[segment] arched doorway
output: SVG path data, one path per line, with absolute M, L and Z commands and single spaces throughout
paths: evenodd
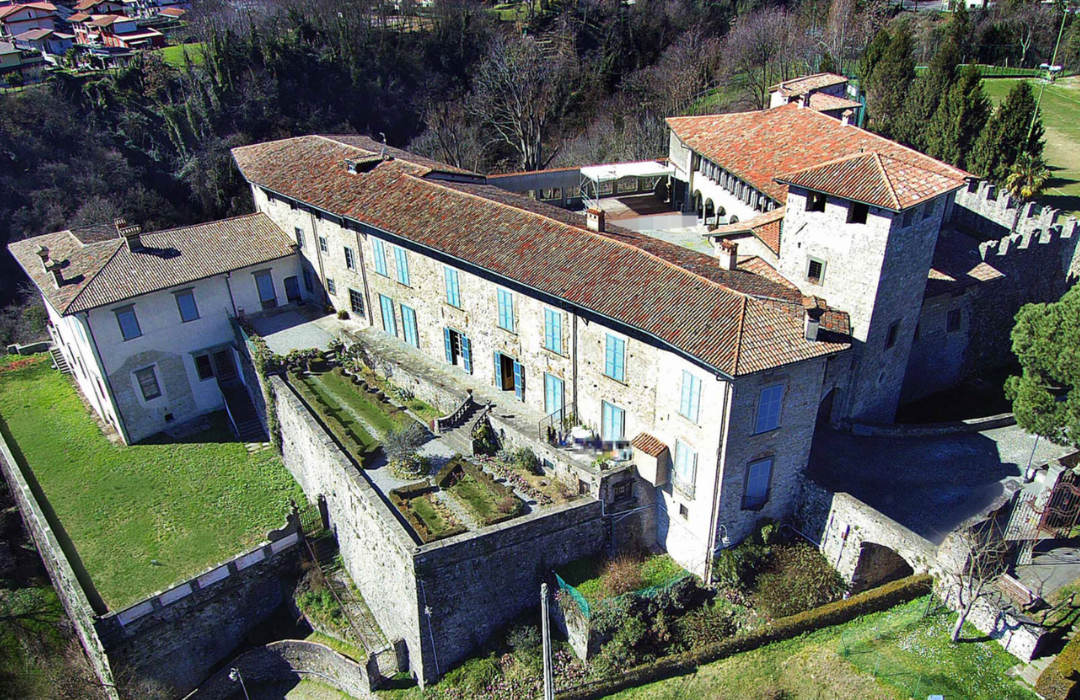
M 852 577 L 851 588 L 851 593 L 855 594 L 914 574 L 914 570 L 896 551 L 886 546 L 871 542 L 862 542 L 858 560 Z
M 704 219 L 705 223 L 710 223 L 714 222 L 715 212 L 715 207 L 713 201 L 710 199 L 706 200 L 704 208 Z
M 698 219 L 700 219 L 704 216 L 703 209 L 703 202 L 702 197 L 700 191 L 696 191 L 693 195 L 693 208 L 694 212 Z
M 840 390 L 835 387 L 827 392 L 819 405 L 816 421 L 816 427 L 823 427 L 828 426 L 831 421 L 838 394 Z

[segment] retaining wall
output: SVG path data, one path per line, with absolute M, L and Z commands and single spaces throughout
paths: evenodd
M 228 678 L 232 668 L 237 669 L 246 685 L 300 679 L 309 679 L 332 687 L 355 698 L 373 697 L 370 677 L 367 668 L 321 644 L 295 640 L 284 640 L 251 650 L 233 660 L 199 688 L 186 696 L 184 700 L 230 700 L 237 697 L 238 683 Z
M 119 700 L 110 660 L 94 626 L 94 613 L 86 594 L 45 513 L 38 500 L 38 496 L 23 473 L 2 435 L 0 435 L 0 470 L 9 485 L 27 530 L 36 545 L 60 600 L 86 653 L 91 667 L 103 686 L 104 691 L 109 700 Z

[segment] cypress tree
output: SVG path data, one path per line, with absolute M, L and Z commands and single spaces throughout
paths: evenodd
M 871 128 L 884 136 L 891 137 L 909 91 L 915 76 L 915 63 L 913 55 L 913 39 L 907 26 L 903 25 L 891 37 L 888 44 L 879 60 L 873 65 L 867 95 L 868 114 L 871 120 Z
M 915 79 L 904 103 L 904 107 L 895 125 L 894 134 L 897 140 L 920 151 L 927 152 L 930 137 L 929 130 L 930 122 L 956 82 L 958 65 L 960 61 L 960 51 L 956 40 L 950 31 L 925 71 Z
M 941 103 L 926 128 L 927 154 L 961 168 L 966 168 L 976 141 L 985 130 L 991 113 L 989 100 L 983 90 L 980 72 L 973 66 L 967 66 Z
M 1037 113 L 1036 103 L 1032 88 L 1027 81 L 1019 81 L 1012 89 L 990 119 L 976 142 L 969 164 L 974 173 L 986 177 L 999 184 L 1005 181 L 1011 168 L 1022 152 L 1037 158 L 1042 157 L 1044 131 L 1040 117 Z M 1034 114 L 1034 128 L 1030 128 Z

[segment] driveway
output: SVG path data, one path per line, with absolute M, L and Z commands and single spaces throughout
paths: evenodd
M 834 491 L 846 492 L 936 544 L 966 520 L 984 511 L 1017 488 L 1030 459 L 1036 464 L 1068 454 L 1070 450 L 1036 438 L 1015 425 L 983 432 L 934 437 L 901 438 L 856 436 L 826 429 L 817 430 L 810 460 L 810 473 L 817 482 Z

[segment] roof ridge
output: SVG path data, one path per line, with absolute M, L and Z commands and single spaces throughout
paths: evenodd
M 894 185 L 886 170 L 882 161 L 882 155 L 875 151 L 874 154 L 874 161 L 885 184 L 889 195 L 894 206 L 894 209 L 898 211 L 902 209 L 900 201 Z
M 74 297 L 60 310 L 61 315 L 65 315 L 67 310 L 73 307 L 78 299 L 87 291 L 94 281 L 101 273 L 116 257 L 124 244 L 118 239 L 113 239 L 117 244 L 107 260 L 102 263 L 85 282 Z
M 734 289 L 720 282 L 708 278 L 640 247 L 611 237 L 584 227 L 576 226 L 528 209 L 478 195 L 456 188 L 448 187 L 439 181 L 426 179 L 406 172 L 405 176 L 424 183 L 442 187 L 448 191 L 454 192 L 498 205 L 526 215 L 542 217 L 547 220 L 578 232 L 590 235 L 595 238 L 626 248 L 647 256 L 677 271 L 705 282 L 725 291 L 746 298 L 749 293 Z
M 175 226 L 169 228 L 152 231 L 142 231 L 141 236 L 150 236 L 177 231 L 184 229 L 195 229 L 241 219 L 263 217 L 269 219 L 269 216 L 262 212 L 257 211 L 244 214 L 239 214 L 229 217 L 203 222 L 191 224 Z

